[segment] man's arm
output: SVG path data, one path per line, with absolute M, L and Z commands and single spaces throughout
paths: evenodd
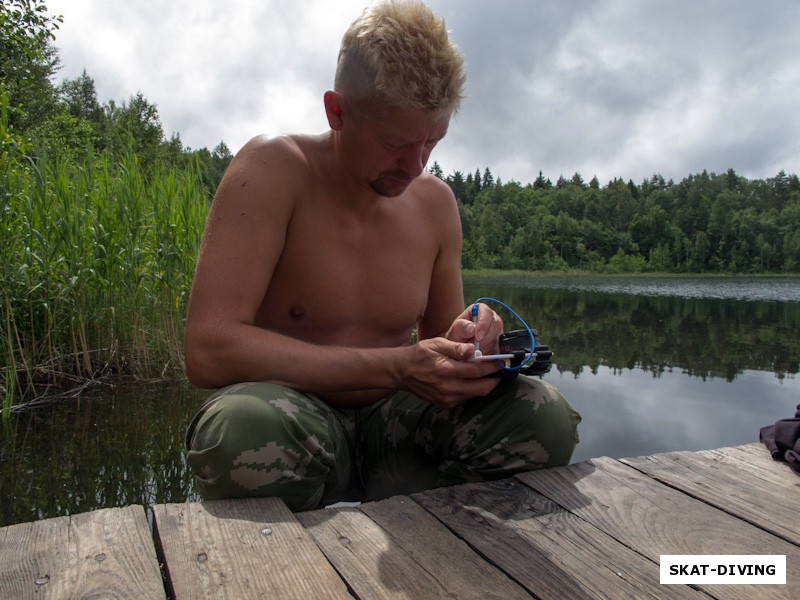
M 482 378 L 487 374 L 498 369 L 494 363 L 476 363 L 484 365 L 480 378 L 461 377 L 449 372 L 453 361 L 466 360 L 474 353 L 474 340 L 480 340 L 487 353 L 497 347 L 497 339 L 503 330 L 503 323 L 499 316 L 486 306 L 481 305 L 476 323 L 472 317 L 471 306 L 465 309 L 461 268 L 462 241 L 463 237 L 457 203 L 448 185 L 431 177 L 432 184 L 437 186 L 437 202 L 430 205 L 435 209 L 430 219 L 440 227 L 441 246 L 433 268 L 427 306 L 424 315 L 418 324 L 418 347 L 426 351 L 440 352 L 444 354 L 448 343 L 467 344 L 467 351 L 465 356 L 448 355 L 450 360 L 433 360 L 436 370 L 414 372 L 405 379 L 405 388 L 440 405 L 447 407 L 454 406 L 469 398 L 488 394 L 500 381 L 496 378 Z M 431 390 L 436 396 L 429 397 Z
M 462 241 L 463 237 L 457 203 L 448 186 L 442 184 L 447 201 L 440 203 L 438 211 L 434 216 L 435 221 L 441 225 L 442 231 L 441 236 L 442 244 L 433 270 L 426 311 L 418 326 L 419 340 L 442 336 L 453 341 L 465 342 L 477 339 L 481 344 L 485 354 L 492 353 L 496 349 L 498 336 L 503 332 L 503 323 L 499 316 L 487 306 L 480 304 L 477 321 L 473 319 L 471 305 L 464 309 L 464 300 L 461 267 Z

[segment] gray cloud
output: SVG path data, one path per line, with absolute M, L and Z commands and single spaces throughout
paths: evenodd
M 746 0 L 674 0 L 670 2 L 610 0 L 466 2 L 455 0 L 431 0 L 430 5 L 447 19 L 453 38 L 465 54 L 468 68 L 468 96 L 447 137 L 434 154 L 446 172 L 491 168 L 496 177 L 528 182 L 541 170 L 552 179 L 580 172 L 587 180 L 596 174 L 603 184 L 615 176 L 640 181 L 657 172 L 675 181 L 704 169 L 719 172 L 731 168 L 748 177 L 771 177 L 781 170 L 800 172 L 800 126 L 796 106 L 800 92 L 800 5 L 792 0 L 753 2 Z M 318 132 L 326 127 L 320 98 L 332 81 L 338 43 L 345 28 L 360 13 L 367 1 L 243 2 L 132 0 L 123 4 L 96 0 L 53 0 L 48 7 L 66 18 L 57 40 L 66 76 L 75 77 L 84 67 L 95 80 L 102 100 L 126 98 L 140 90 L 157 105 L 167 134 L 177 131 L 189 147 L 213 146 L 223 139 L 235 150 L 257 133 Z
M 800 36 L 794 24 L 800 11 L 792 2 L 639 2 L 609 1 L 560 3 L 534 2 L 503 2 L 500 9 L 463 11 L 453 8 L 449 23 L 469 63 L 472 93 L 453 133 L 462 149 L 456 155 L 461 162 L 472 156 L 483 160 L 474 166 L 489 166 L 502 176 L 502 165 L 508 165 L 510 177 L 528 181 L 541 169 L 551 178 L 580 171 L 586 179 L 597 173 L 602 182 L 617 176 L 639 180 L 657 172 L 676 179 L 704 169 L 721 171 L 731 167 L 750 176 L 772 176 L 781 168 L 797 171 L 800 127 L 792 106 L 798 98 L 800 80 L 795 58 L 800 47 Z

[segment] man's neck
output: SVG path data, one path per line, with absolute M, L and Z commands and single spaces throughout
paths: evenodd
M 336 132 L 330 131 L 322 136 L 324 168 L 325 172 L 324 177 L 332 199 L 340 204 L 342 208 L 358 213 L 371 214 L 393 199 L 379 193 L 371 188 L 368 181 L 351 170 L 347 160 L 338 142 Z

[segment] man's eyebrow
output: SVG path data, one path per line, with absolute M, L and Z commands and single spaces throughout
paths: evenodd
M 437 143 L 439 142 L 446 137 L 447 133 L 447 131 L 446 131 L 439 135 L 433 135 L 429 137 L 424 140 L 425 143 Z

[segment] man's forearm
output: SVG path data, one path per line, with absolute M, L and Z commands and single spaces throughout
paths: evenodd
M 247 324 L 226 325 L 223 332 L 187 332 L 185 353 L 187 373 L 191 382 L 198 387 L 217 388 L 243 381 L 270 381 L 303 391 L 318 394 L 376 389 L 394 389 L 399 386 L 401 378 L 399 367 L 403 348 L 356 348 L 313 344 Z

